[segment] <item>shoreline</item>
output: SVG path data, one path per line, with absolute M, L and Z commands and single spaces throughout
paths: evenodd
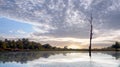
M 90 52 L 89 51 L 88 49 L 73 49 L 63 50 L 65 49 L 61 50 L 52 50 L 48 49 L 46 50 L 0 50 L 0 52 L 24 52 L 25 51 L 25 52 L 38 51 L 83 51 L 88 52 L 86 51 Z M 118 51 L 111 49 L 113 50 L 107 49 L 102 50 L 104 49 L 93 49 L 90 51 L 112 51 L 119 52 L 120 50 L 116 50 Z

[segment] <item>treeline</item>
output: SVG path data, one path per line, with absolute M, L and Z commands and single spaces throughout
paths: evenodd
M 65 50 L 68 48 L 60 48 L 54 47 L 49 44 L 46 44 L 42 45 L 41 43 L 33 42 L 35 41 L 30 41 L 27 39 L 23 38 L 23 39 L 14 40 L 10 40 L 6 39 L 4 41 L 0 40 L 0 50 L 11 50 L 15 51 L 24 50 L 59 50 L 62 49 L 60 50 L 65 49 Z
M 115 42 L 114 44 L 106 48 L 103 48 L 104 51 L 104 49 L 107 50 L 111 50 L 120 51 L 120 42 Z

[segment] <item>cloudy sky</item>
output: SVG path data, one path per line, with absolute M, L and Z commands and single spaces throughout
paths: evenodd
M 109 46 L 115 42 L 116 41 L 120 41 L 120 0 L 0 0 L 0 39 L 4 39 L 6 38 L 10 39 L 25 38 L 29 38 L 29 40 L 30 40 L 42 43 L 42 44 L 46 43 L 50 43 L 51 45 L 56 46 L 62 47 L 66 45 L 67 46 L 71 48 L 88 48 L 89 42 L 89 37 L 90 23 L 89 25 L 90 15 L 92 12 L 93 16 L 93 22 L 94 26 L 93 35 L 94 33 L 93 40 L 93 47 L 96 48 L 104 47 Z

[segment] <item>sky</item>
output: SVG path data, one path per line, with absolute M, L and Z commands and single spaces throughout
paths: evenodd
M 94 26 L 93 33 L 93 40 L 92 45 L 93 43 L 93 48 L 99 48 L 106 47 L 111 45 L 116 41 L 120 41 L 120 0 L 0 0 L 0 39 L 2 40 L 6 38 L 10 39 L 27 38 L 32 41 L 34 41 L 39 42 L 43 44 L 48 43 L 54 46 L 62 47 L 67 46 L 70 48 L 88 48 L 89 42 L 89 36 L 90 24 L 89 22 L 91 13 L 92 13 L 93 19 L 93 28 Z

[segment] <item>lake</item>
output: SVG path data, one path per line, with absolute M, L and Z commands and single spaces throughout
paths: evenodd
M 88 52 L 74 51 L 35 51 L 31 52 L 0 52 L 0 67 L 120 67 L 120 52 L 113 52 L 115 51 L 108 52 L 110 51 L 106 52 L 92 52 L 92 56 L 90 57 L 89 58 L 89 54 Z

